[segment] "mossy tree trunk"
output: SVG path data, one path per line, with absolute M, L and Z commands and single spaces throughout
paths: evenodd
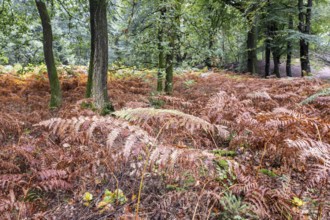
M 109 99 L 107 90 L 107 86 L 108 58 L 108 42 L 107 19 L 107 0 L 90 0 L 91 7 L 95 16 L 93 20 L 94 34 L 94 43 L 93 62 L 92 97 L 96 108 L 100 109 L 104 113 L 114 111 L 112 104 Z
M 90 30 L 91 36 L 90 47 L 91 45 L 90 52 L 90 57 L 88 74 L 88 78 L 86 90 L 86 98 L 90 98 L 92 95 L 93 74 L 94 64 L 94 60 L 95 42 L 95 27 L 94 23 L 95 17 L 95 13 L 96 9 L 95 8 L 95 4 L 93 4 L 93 0 L 89 0 L 90 19 Z
M 57 73 L 55 63 L 53 51 L 53 37 L 50 17 L 48 13 L 46 3 L 42 0 L 35 0 L 36 5 L 39 13 L 42 25 L 43 31 L 43 45 L 45 62 L 47 67 L 48 76 L 49 80 L 51 93 L 50 106 L 52 108 L 58 107 L 61 105 L 62 101 L 62 95 L 61 91 L 60 84 Z

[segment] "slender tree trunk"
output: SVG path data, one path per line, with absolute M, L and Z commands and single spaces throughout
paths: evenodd
M 210 53 L 208 57 L 206 58 L 205 63 L 206 65 L 209 69 L 213 67 L 212 62 L 213 54 L 212 50 L 213 52 L 214 40 L 215 34 L 214 30 L 209 30 L 209 40 L 208 49 Z
M 271 50 L 270 39 L 267 38 L 265 44 L 266 44 L 265 49 L 265 57 L 266 55 L 265 62 L 265 77 L 269 76 L 270 74 L 270 62 Z
M 306 12 L 304 12 L 304 0 L 298 0 L 299 20 L 299 31 L 304 34 L 310 34 L 311 19 L 312 5 L 312 0 L 308 0 Z M 309 74 L 311 72 L 309 56 L 309 42 L 305 38 L 301 38 L 300 41 L 300 53 L 301 69 L 301 73 L 302 77 L 305 75 Z
M 36 5 L 39 13 L 42 24 L 43 32 L 43 45 L 45 62 L 47 67 L 48 76 L 49 80 L 51 93 L 50 106 L 51 108 L 60 106 L 62 102 L 62 95 L 61 91 L 60 84 L 57 73 L 55 63 L 53 51 L 53 38 L 52 31 L 51 22 L 47 9 L 45 2 L 41 0 L 35 0 Z
M 288 77 L 292 77 L 291 63 L 292 57 L 292 41 L 290 40 L 288 40 L 287 45 L 287 54 L 286 69 L 286 73 Z M 293 18 L 291 14 L 289 17 L 288 28 L 289 30 L 293 30 Z M 288 37 L 290 36 L 290 32 L 288 35 L 289 35 Z
M 184 0 L 175 0 L 175 22 L 176 30 L 174 34 L 175 36 L 175 38 L 178 43 L 175 44 L 175 52 L 174 56 L 176 56 L 176 61 L 178 66 L 179 65 L 183 62 L 181 51 L 181 30 L 181 24 L 182 6 Z
M 113 111 L 114 109 L 111 102 L 110 103 L 107 90 L 107 86 L 108 58 L 108 43 L 107 20 L 107 0 L 92 0 L 89 2 L 93 5 L 90 7 L 95 9 L 95 17 L 93 22 L 95 29 L 94 35 L 95 39 L 95 46 L 93 62 L 93 74 L 92 97 L 94 101 L 95 106 L 99 109 L 101 109 L 103 113 L 107 113 Z
M 92 95 L 93 74 L 94 64 L 95 43 L 95 27 L 94 23 L 95 17 L 95 13 L 96 9 L 95 8 L 95 4 L 93 4 L 93 0 L 89 0 L 90 20 L 90 32 L 91 36 L 90 47 L 91 45 L 90 54 L 90 58 L 88 74 L 88 78 L 86 90 L 86 98 L 90 98 Z
M 270 35 L 271 33 L 271 29 L 270 24 L 267 24 L 266 34 L 265 47 L 265 77 L 271 76 L 270 75 L 270 66 L 271 48 L 271 39 Z M 270 8 L 270 0 L 267 0 L 267 7 L 266 14 L 269 14 Z
M 157 84 L 157 90 L 158 92 L 162 92 L 163 90 L 163 75 L 165 67 L 164 58 L 164 49 L 162 45 L 163 38 L 163 34 L 161 30 L 158 34 L 158 46 L 159 52 L 158 63 L 158 67 Z
M 174 63 L 174 57 L 175 37 L 173 33 L 174 30 L 170 30 L 171 34 L 170 35 L 170 42 L 169 47 L 170 45 L 170 51 L 166 56 L 166 76 L 165 87 L 165 91 L 167 95 L 171 95 L 173 91 L 173 81 Z
M 164 22 L 162 22 L 165 17 L 165 8 L 161 10 L 161 22 L 158 34 L 158 47 L 159 53 L 158 62 L 158 66 L 157 85 L 157 90 L 158 92 L 162 92 L 163 90 L 163 75 L 165 68 L 165 59 L 163 43 L 163 37 L 164 31 L 163 26 Z
M 252 24 L 252 26 L 250 30 L 248 31 L 247 42 L 247 69 L 249 73 L 256 74 L 257 72 L 257 63 L 256 44 L 256 29 L 255 24 Z
M 176 0 L 174 6 L 171 10 L 167 10 L 167 12 L 171 13 L 175 13 L 174 14 L 170 14 L 171 19 L 170 24 L 171 24 L 168 31 L 169 41 L 169 45 L 170 49 L 167 55 L 166 56 L 166 68 L 165 87 L 165 91 L 167 95 L 171 95 L 173 91 L 173 80 L 174 64 L 174 60 L 177 50 L 178 49 L 176 44 L 175 43 L 176 39 L 178 39 L 177 33 L 178 29 L 177 30 L 178 18 L 178 14 L 180 11 L 181 5 L 181 1 L 183 0 Z

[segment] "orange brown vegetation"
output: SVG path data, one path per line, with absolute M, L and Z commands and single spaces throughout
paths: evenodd
M 194 219 L 221 218 L 227 207 L 223 201 L 224 196 L 230 191 L 249 206 L 245 213 L 240 213 L 242 217 L 261 219 L 313 218 L 328 219 L 330 215 L 329 194 L 330 156 L 330 96 L 320 97 L 305 105 L 298 103 L 329 85 L 315 79 L 261 79 L 249 76 L 219 72 L 207 74 L 190 73 L 175 78 L 174 96 L 152 95 L 154 80 L 131 77 L 123 79 L 112 77 L 109 84 L 109 93 L 117 111 L 111 116 L 99 116 L 94 112 L 89 100 L 84 98 L 86 75 L 61 76 L 64 102 L 59 110 L 48 110 L 49 88 L 46 77 L 32 75 L 25 80 L 9 74 L 0 76 L 0 139 L 1 143 L 0 160 L 0 212 L 3 218 L 43 218 L 55 216 L 59 219 L 114 219 L 119 218 L 128 219 L 135 215 L 136 203 L 140 205 L 139 217 L 151 219 Z M 111 211 L 100 211 L 95 208 L 105 189 L 115 190 L 121 188 L 129 200 L 125 205 L 113 204 Z M 97 196 L 87 208 L 82 203 L 82 196 L 87 191 Z M 219 161 L 227 161 L 227 177 L 219 180 Z M 220 155 L 213 152 L 220 149 L 231 150 L 236 156 Z M 137 200 L 142 175 L 144 178 L 140 204 Z M 294 204 L 294 198 L 303 199 L 305 204 Z M 150 109 L 156 103 L 160 110 Z

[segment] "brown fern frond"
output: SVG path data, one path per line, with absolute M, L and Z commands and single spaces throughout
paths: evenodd
M 3 189 L 7 188 L 9 186 L 7 185 L 14 184 L 18 184 L 22 182 L 23 180 L 24 175 L 22 174 L 3 174 L 5 175 L 0 175 L 0 188 Z
M 19 172 L 20 170 L 20 168 L 16 165 L 13 163 L 9 161 L 0 160 L 0 170 L 2 173 L 7 171 L 8 172 L 12 173 L 13 172 Z
M 53 178 L 58 178 L 62 179 L 67 177 L 67 172 L 63 170 L 42 170 L 37 173 L 39 179 L 43 181 L 46 180 Z
M 3 212 L 4 214 L 4 212 L 12 209 L 13 205 L 11 201 L 11 200 L 3 198 L 0 198 L 0 214 L 1 212 L 0 217 Z
M 5 113 L 0 113 L 0 142 L 2 143 L 5 141 L 7 141 L 8 137 L 12 135 L 14 136 L 18 136 L 21 132 L 22 122 L 17 119 L 15 119 L 12 115 Z
M 207 166 L 212 167 L 212 160 L 214 159 L 214 155 L 208 151 L 204 151 L 196 149 L 182 148 L 160 144 L 158 144 L 155 138 L 151 137 L 143 130 L 124 121 L 110 117 L 94 117 L 90 118 L 86 117 L 78 120 L 76 118 L 70 119 L 53 119 L 39 123 L 38 126 L 44 126 L 50 129 L 50 132 L 61 137 L 64 141 L 72 140 L 71 136 L 75 137 L 80 136 L 85 137 L 83 142 L 91 143 L 95 142 L 107 148 L 113 161 L 119 161 L 123 158 L 127 160 L 133 157 L 144 156 L 150 154 L 150 164 L 156 164 L 166 168 L 172 168 L 176 165 L 190 167 Z M 62 172 L 60 176 L 53 169 L 51 172 L 45 171 L 42 172 L 43 179 L 47 179 L 54 176 L 58 177 L 62 177 Z M 58 130 L 58 124 L 62 125 L 66 124 L 66 130 Z M 81 121 L 84 120 L 84 121 L 77 130 L 77 121 Z M 227 132 L 220 126 L 216 129 L 220 132 Z M 206 126 L 212 126 L 200 119 L 196 119 L 206 124 Z
M 230 98 L 230 96 L 224 91 L 220 91 L 209 100 L 207 105 L 206 108 L 208 109 L 208 113 L 211 114 L 213 112 L 218 112 L 222 111 L 226 104 L 226 103 Z
M 245 196 L 245 201 L 253 205 L 252 206 L 254 211 L 259 217 L 264 218 L 270 218 L 271 214 L 270 213 L 269 206 L 265 198 L 265 195 L 268 189 L 262 189 L 258 190 L 254 189 L 256 190 L 248 191 Z
M 310 139 L 301 139 L 293 141 L 293 140 L 288 139 L 287 141 L 286 139 L 286 144 L 290 147 L 300 150 L 300 157 L 305 160 L 309 157 L 313 157 L 318 159 L 319 160 L 320 160 L 325 164 L 330 166 L 330 145 L 323 142 L 317 141 Z
M 293 102 L 299 100 L 300 96 L 295 93 L 291 92 L 286 92 L 288 93 L 282 94 L 273 95 L 272 97 L 277 100 L 289 100 Z
M 192 103 L 181 98 L 170 96 L 160 95 L 155 97 L 156 99 L 161 100 L 168 104 L 173 105 L 171 106 L 176 107 L 181 108 L 179 107 L 185 108 L 189 108 L 193 106 L 193 104 Z
M 137 123 L 142 125 L 145 123 L 151 123 L 155 124 L 159 123 L 164 124 L 166 129 L 172 128 L 176 128 L 180 127 L 185 129 L 192 133 L 196 130 L 205 130 L 203 131 L 214 133 L 216 127 L 212 124 L 205 120 L 195 116 L 191 115 L 175 110 L 162 109 L 144 108 L 140 108 L 136 109 L 130 109 L 119 111 L 114 113 L 117 117 L 125 119 L 129 121 Z M 225 128 L 221 126 L 219 134 L 224 135 L 230 134 L 225 132 L 224 133 Z
M 37 184 L 36 187 L 42 190 L 46 191 L 63 190 L 70 190 L 72 189 L 72 185 L 66 181 L 64 180 L 56 179 L 53 179 L 49 180 L 43 181 Z
M 246 95 L 247 98 L 254 99 L 268 100 L 272 100 L 272 99 L 269 94 L 265 91 L 259 91 L 255 92 L 249 93 Z
M 215 158 L 214 154 L 213 154 L 208 151 L 203 151 L 196 149 L 182 149 L 169 146 L 157 146 L 152 152 L 150 157 L 150 161 L 155 164 L 164 166 L 168 167 L 172 167 L 177 164 L 179 163 L 190 166 L 201 166 L 205 165 L 210 167 L 210 164 L 212 167 L 212 162 Z
M 309 168 L 308 173 L 307 185 L 310 187 L 318 187 L 322 186 L 326 184 L 330 184 L 330 165 L 316 164 L 314 165 L 313 165 Z

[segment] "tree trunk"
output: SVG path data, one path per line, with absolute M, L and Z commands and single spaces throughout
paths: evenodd
M 252 26 L 250 30 L 248 31 L 247 42 L 247 69 L 249 73 L 256 74 L 257 72 L 257 63 L 256 44 L 256 29 L 255 24 L 252 24 Z
M 107 0 L 91 0 L 90 3 L 92 4 L 91 8 L 95 9 L 95 17 L 93 22 L 95 29 L 94 35 L 95 39 L 94 43 L 95 47 L 93 59 L 94 65 L 93 63 L 92 97 L 94 101 L 95 106 L 103 112 L 101 113 L 108 113 L 114 110 L 112 104 L 109 100 L 107 89 L 107 85 L 108 59 L 108 43 L 107 20 Z
M 86 90 L 86 98 L 90 98 L 92 95 L 93 74 L 94 64 L 95 43 L 95 27 L 94 23 L 95 17 L 95 11 L 96 11 L 94 3 L 93 5 L 93 0 L 89 0 L 90 19 L 90 29 L 91 39 L 90 43 L 91 45 L 90 54 L 90 58 L 88 74 L 88 78 Z
M 173 80 L 174 64 L 174 60 L 177 50 L 178 49 L 176 44 L 175 43 L 176 39 L 178 39 L 177 32 L 178 31 L 177 26 L 179 17 L 178 13 L 181 9 L 181 0 L 176 0 L 175 3 L 174 8 L 172 4 L 172 7 L 169 11 L 168 9 L 167 12 L 171 13 L 175 13 L 173 14 L 169 14 L 170 19 L 171 18 L 170 22 L 170 26 L 168 30 L 169 42 L 169 46 L 170 48 L 168 53 L 166 56 L 166 68 L 165 87 L 165 91 L 167 95 L 171 95 L 173 91 Z
M 270 39 L 267 38 L 265 44 L 266 44 L 265 49 L 265 57 L 266 55 L 265 64 L 265 77 L 269 76 L 270 74 L 270 62 L 271 50 Z
M 43 32 L 43 45 L 45 62 L 47 67 L 48 76 L 49 80 L 51 93 L 50 106 L 51 108 L 58 107 L 61 105 L 62 101 L 62 95 L 61 91 L 60 84 L 57 73 L 55 63 L 53 51 L 53 38 L 52 31 L 51 22 L 47 9 L 45 2 L 41 0 L 35 0 L 36 5 L 39 13 L 42 24 Z
M 304 12 L 304 2 L 303 0 L 299 0 L 298 2 L 299 18 L 299 31 L 304 34 L 310 34 L 311 19 L 312 5 L 312 0 L 308 0 L 306 12 Z M 301 73 L 302 77 L 305 75 L 309 74 L 311 72 L 309 56 L 309 42 L 305 38 L 301 38 L 300 41 L 300 53 L 301 69 Z
M 277 78 L 278 78 L 282 77 L 280 75 L 279 64 L 280 66 L 280 57 L 279 52 L 275 49 L 274 51 L 273 49 L 273 54 L 274 70 L 274 74 L 275 74 Z
M 174 45 L 175 46 L 174 55 L 176 58 L 177 65 L 180 65 L 182 62 L 183 61 L 181 51 L 181 24 L 182 6 L 184 0 L 175 0 L 175 27 L 176 31 L 173 33 L 177 42 L 179 42 Z
M 170 35 L 170 42 L 169 47 L 170 45 L 170 51 L 166 56 L 166 76 L 165 87 L 165 91 L 167 95 L 171 95 L 173 91 L 173 81 L 174 63 L 174 57 L 175 37 L 173 33 L 174 30 L 170 30 L 171 34 Z
M 288 40 L 287 45 L 287 54 L 286 69 L 286 73 L 288 77 L 292 77 L 291 63 L 292 59 L 292 44 L 291 40 Z M 293 18 L 291 14 L 289 17 L 288 29 L 290 30 L 293 30 Z M 290 34 L 290 32 L 288 35 L 289 38 Z
M 158 47 L 159 53 L 158 62 L 158 66 L 157 85 L 157 90 L 158 92 L 162 92 L 163 90 L 163 75 L 165 67 L 165 63 L 164 57 L 165 59 L 164 52 L 164 48 L 162 44 L 163 42 L 163 32 L 164 34 L 163 26 L 163 22 L 161 22 L 158 34 Z M 161 19 L 159 20 L 163 21 L 164 18 L 165 20 L 165 9 L 162 9 L 161 12 Z
M 208 68 L 209 69 L 213 67 L 212 62 L 213 52 L 214 38 L 215 35 L 214 30 L 210 30 L 209 33 L 209 40 L 208 49 L 210 53 L 208 57 L 206 58 L 205 63 Z

